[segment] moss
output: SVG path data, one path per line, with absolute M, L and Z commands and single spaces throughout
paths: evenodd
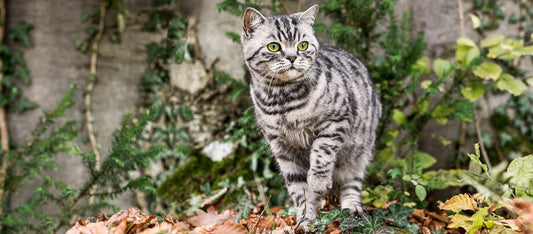
M 245 160 L 248 155 L 242 154 L 237 154 L 233 157 L 227 158 L 219 162 L 215 162 L 198 151 L 193 151 L 185 164 L 176 169 L 158 188 L 158 193 L 161 198 L 172 203 L 177 202 L 181 203 L 190 198 L 192 194 L 201 194 L 201 186 L 209 182 L 214 190 L 221 188 L 218 183 L 225 180 L 229 180 L 231 184 L 237 183 L 238 178 L 241 177 L 246 181 L 253 181 L 253 173 L 250 169 L 248 164 Z M 234 201 L 242 191 L 230 191 L 223 200 L 227 203 Z
M 158 193 L 163 199 L 171 201 L 183 201 L 189 198 L 190 195 L 199 192 L 202 185 L 212 180 L 211 173 L 211 169 L 213 166 L 213 162 L 207 157 L 198 152 L 193 152 L 185 164 L 181 166 L 159 186 Z

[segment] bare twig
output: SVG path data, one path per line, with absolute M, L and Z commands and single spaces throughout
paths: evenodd
M 100 15 L 98 29 L 97 33 L 93 39 L 92 44 L 91 52 L 90 73 L 89 82 L 86 88 L 85 97 L 85 109 L 86 125 L 92 150 L 95 155 L 95 166 L 94 170 L 100 170 L 101 158 L 98 148 L 94 131 L 92 111 L 92 92 L 94 88 L 97 78 L 97 71 L 96 67 L 98 58 L 98 53 L 99 43 L 104 31 L 105 27 L 105 17 L 106 9 L 108 4 L 106 0 L 101 0 L 100 5 Z M 89 203 L 92 203 L 94 201 L 94 197 L 92 195 L 89 199 Z M 96 186 L 92 189 L 96 190 Z
M 460 161 L 458 160 L 463 154 L 463 149 L 466 139 L 466 124 L 465 122 L 461 122 L 459 136 L 458 144 L 457 149 L 456 162 L 456 166 L 455 164 L 456 169 L 460 169 Z
M 265 207 L 260 214 L 253 227 L 251 230 L 252 233 L 255 233 L 256 231 L 257 226 L 262 218 L 263 215 L 266 210 L 266 207 Z
M 0 168 L 0 218 L 3 214 L 4 200 L 5 202 L 4 196 L 5 192 L 4 188 L 4 184 L 7 174 L 8 168 L 9 140 L 9 136 L 7 124 L 6 111 L 4 107 L 0 107 L 0 147 L 2 151 L 1 156 L 2 158 Z M 5 0 L 0 0 L 0 43 L 3 43 L 5 28 L 6 16 Z M 3 73 L 0 73 L 0 82 L 3 78 Z M 2 223 L 0 220 L 0 233 L 2 229 Z M 2 67 L 2 60 L 0 60 L 0 67 Z M 0 83 L 0 92 L 2 91 L 2 87 Z
M 261 201 L 264 203 L 266 211 L 268 216 L 272 215 L 270 211 L 269 204 L 269 200 L 267 200 L 265 195 L 266 193 L 264 188 L 263 185 L 262 185 L 258 175 L 255 171 L 254 174 L 254 178 L 255 182 L 258 187 L 258 189 Z
M 494 142 L 495 142 L 494 147 L 495 145 L 496 152 L 500 160 L 503 161 L 505 160 L 505 157 L 503 156 L 503 152 L 501 151 L 500 144 L 498 137 L 497 136 L 493 138 Z M 484 101 L 486 106 L 487 106 L 487 110 L 491 110 L 492 111 L 494 110 L 489 100 L 488 96 L 485 95 L 483 98 Z M 490 127 L 492 128 L 494 127 L 491 123 Z M 494 113 L 491 113 L 488 115 L 492 115 Z
M 298 3 L 297 12 L 303 11 L 302 10 L 302 0 L 299 0 Z
M 481 153 L 487 166 L 490 172 L 491 169 L 492 171 L 492 167 L 489 159 L 483 142 L 480 128 L 479 123 L 480 122 L 479 119 L 478 112 L 476 111 L 474 111 L 474 123 L 476 132 L 479 142 L 481 150 Z
M 463 9 L 463 2 L 462 0 L 458 0 L 458 10 L 460 23 L 460 27 L 461 37 L 464 37 L 465 35 L 465 21 Z
M 283 7 L 285 12 L 287 13 L 285 14 L 290 14 L 290 12 L 285 3 L 284 0 L 280 0 L 280 2 L 282 6 Z

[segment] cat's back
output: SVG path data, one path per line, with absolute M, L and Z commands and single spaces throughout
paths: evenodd
M 353 72 L 358 73 L 352 75 L 364 76 L 360 78 L 369 79 L 367 70 L 364 64 L 351 53 L 348 52 L 341 48 L 332 45 L 326 44 L 320 44 L 317 59 L 317 63 L 321 66 L 327 70 L 338 70 L 342 72 Z
M 316 65 L 321 68 L 321 73 L 322 79 L 327 79 L 327 84 L 331 93 L 329 100 L 325 100 L 326 104 L 331 104 L 336 108 L 345 108 L 352 107 L 351 111 L 356 112 L 353 114 L 359 118 L 365 118 L 376 119 L 381 116 L 381 106 L 377 92 L 370 77 L 366 66 L 352 54 L 339 47 L 326 44 L 321 44 L 319 50 L 316 61 Z M 342 93 L 344 98 L 340 100 L 336 97 L 338 93 Z

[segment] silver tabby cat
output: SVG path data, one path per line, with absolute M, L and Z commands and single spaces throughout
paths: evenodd
M 319 44 L 314 34 L 312 26 L 318 11 L 318 4 L 303 12 L 281 16 L 264 16 L 252 7 L 245 10 L 244 23 L 241 39 L 243 47 L 244 58 L 251 76 L 250 85 L 254 109 L 258 124 L 275 157 L 289 193 L 297 210 L 297 219 L 305 225 L 317 217 L 317 201 L 324 195 L 335 194 L 339 196 L 342 209 L 348 209 L 356 214 L 362 212 L 360 194 L 365 170 L 372 157 L 376 127 L 381 114 L 381 104 L 364 65 L 351 54 L 343 50 L 331 46 Z

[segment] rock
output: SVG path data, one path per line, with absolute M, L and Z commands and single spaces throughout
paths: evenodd
M 235 144 L 231 142 L 227 142 L 213 141 L 205 147 L 202 151 L 202 153 L 206 154 L 210 159 L 216 162 L 216 161 L 220 161 L 225 158 L 232 154 L 234 151 L 236 146 Z
M 204 65 L 200 61 L 196 60 L 193 64 L 184 60 L 181 64 L 172 63 L 170 67 L 171 84 L 176 87 L 180 89 L 188 92 L 194 95 L 206 87 L 210 79 L 210 75 L 206 71 Z

